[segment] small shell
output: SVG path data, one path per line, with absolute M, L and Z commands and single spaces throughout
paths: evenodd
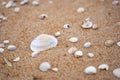
M 34 39 L 31 43 L 30 45 L 30 49 L 34 52 L 37 52 L 46 50 L 57 46 L 58 42 L 58 41 L 54 36 L 46 34 L 41 34 L 35 38 Z
M 83 52 L 81 51 L 76 51 L 74 54 L 75 57 L 79 57 L 83 56 Z
M 55 33 L 56 38 L 57 37 L 61 35 L 61 33 L 59 31 Z
M 5 44 L 7 44 L 11 41 L 7 40 L 4 40 L 3 43 Z
M 39 52 L 33 52 L 31 56 L 34 58 L 35 56 L 36 58 Z
M 1 3 L 2 6 L 6 5 L 8 3 L 4 1 L 4 2 Z
M 96 74 L 97 72 L 96 68 L 93 66 L 88 66 L 84 71 L 85 74 Z
M 93 24 L 92 29 L 94 30 L 98 29 L 98 28 L 97 24 Z
M 4 43 L 0 43 L 0 48 L 6 47 L 5 46 L 5 44 Z
M 109 66 L 106 64 L 102 64 L 98 66 L 98 69 L 103 70 L 109 70 Z
M 41 16 L 40 14 L 38 18 L 41 20 L 43 20 L 49 16 L 46 14 L 41 14 Z
M 91 44 L 90 42 L 87 42 L 84 44 L 84 48 L 90 48 Z
M 0 53 L 3 53 L 4 51 L 4 49 L 2 48 L 0 48 Z
M 17 5 L 18 4 L 14 3 L 13 2 L 12 7 L 16 7 Z
M 105 42 L 105 46 L 110 47 L 114 45 L 114 41 L 110 39 L 111 40 L 106 40 Z
M 113 6 L 116 6 L 120 4 L 120 2 L 117 0 L 113 0 L 112 3 Z
M 78 38 L 76 37 L 71 37 L 69 40 L 70 42 L 74 42 L 73 43 L 78 41 Z
M 39 0 L 33 0 L 32 5 L 34 6 L 38 6 L 39 4 Z
M 119 46 L 120 48 L 120 40 L 118 43 L 117 41 L 117 46 Z
M 58 72 L 58 68 L 54 67 L 56 68 L 52 68 L 52 71 L 57 72 Z
M 22 5 L 28 4 L 29 2 L 29 0 L 23 0 L 19 3 Z
M 20 7 L 16 7 L 14 10 L 14 12 L 18 13 L 20 11 Z
M 77 9 L 78 14 L 79 13 L 82 13 L 86 10 L 82 7 L 81 7 Z
M 11 51 L 13 51 L 17 49 L 18 48 L 14 45 L 9 45 L 7 49 Z
M 94 55 L 93 53 L 88 53 L 87 56 L 91 58 L 95 56 Z
M 10 0 L 5 6 L 5 8 L 9 8 L 12 7 L 13 3 L 14 3 L 13 0 Z
M 118 78 L 120 78 L 120 68 L 117 68 L 113 70 L 113 75 L 117 77 Z
M 51 70 L 51 66 L 48 62 L 44 62 L 40 64 L 39 69 L 42 71 L 48 71 L 50 68 Z
M 4 58 L 4 59 L 7 64 L 7 65 L 11 67 L 12 65 L 12 63 L 6 58 Z
M 69 24 L 66 24 L 62 27 L 65 29 L 69 28 L 70 27 Z
M 16 62 L 20 60 L 20 57 L 17 57 L 12 61 Z
M 74 54 L 77 50 L 77 48 L 75 47 L 71 47 L 70 49 L 69 47 L 68 53 L 70 54 Z

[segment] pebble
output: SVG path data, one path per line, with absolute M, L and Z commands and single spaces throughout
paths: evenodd
M 20 11 L 20 7 L 16 7 L 14 10 L 14 12 L 18 13 Z
M 120 78 L 120 68 L 117 68 L 113 70 L 113 75 L 117 77 L 118 78 Z
M 54 67 L 56 68 L 52 68 L 52 71 L 57 72 L 58 72 L 58 68 Z
M 110 39 L 111 40 L 106 40 L 105 42 L 105 46 L 110 47 L 114 45 L 114 41 Z
M 12 61 L 16 62 L 20 60 L 20 57 L 17 57 Z
M 38 6 L 39 4 L 39 0 L 33 0 L 32 5 L 34 6 Z
M 109 70 L 109 68 L 108 64 L 102 64 L 98 66 L 98 69 L 103 70 Z
M 117 0 L 113 0 L 112 3 L 113 6 L 116 6 L 120 4 L 120 2 Z
M 4 43 L 0 43 L 0 48 L 1 48 L 5 47 Z
M 14 45 L 9 45 L 7 49 L 11 51 L 13 51 L 17 49 L 18 48 Z
M 88 53 L 87 56 L 91 58 L 95 56 L 94 55 L 93 53 Z
M 84 71 L 85 74 L 96 74 L 97 72 L 96 68 L 93 66 L 88 66 Z
M 31 56 L 34 58 L 35 56 L 36 58 L 39 52 L 33 52 Z
M 82 7 L 81 7 L 77 9 L 78 14 L 79 13 L 82 13 L 86 10 Z
M 61 35 L 61 33 L 59 31 L 55 33 L 56 38 L 57 37 Z
M 4 49 L 2 48 L 0 48 L 0 53 L 3 53 L 4 51 Z
M 11 41 L 7 40 L 4 40 L 3 43 L 5 44 L 7 44 Z
M 46 14 L 41 14 L 41 16 L 40 14 L 38 18 L 41 20 L 43 20 L 49 16 Z
M 78 58 L 79 57 L 83 56 L 83 52 L 81 51 L 76 51 L 74 54 L 74 56 Z
M 94 30 L 98 29 L 98 28 L 97 24 L 93 24 L 92 29 Z
M 14 2 L 11 0 L 5 5 L 5 8 L 9 8 L 12 7 L 12 6 Z
M 44 62 L 40 64 L 39 69 L 44 72 L 45 71 L 49 71 L 47 70 L 51 69 L 51 65 L 47 62 Z
M 74 42 L 73 43 L 78 41 L 78 38 L 76 37 L 71 37 L 69 40 L 70 42 Z
M 70 54 L 74 54 L 78 49 L 76 47 L 72 47 L 68 49 L 68 53 Z
M 118 43 L 117 41 L 117 46 L 119 46 L 120 48 L 120 40 Z
M 22 5 L 28 4 L 29 2 L 29 0 L 23 0 L 19 3 Z
M 91 44 L 90 42 L 87 42 L 84 44 L 84 48 L 90 48 Z
M 66 24 L 62 27 L 65 29 L 69 28 L 71 26 L 68 24 Z

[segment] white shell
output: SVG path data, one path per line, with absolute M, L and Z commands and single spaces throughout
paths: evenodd
M 54 67 L 56 68 L 52 68 L 52 71 L 57 72 L 58 70 L 58 68 Z
M 97 24 L 93 24 L 92 29 L 97 30 L 95 29 L 99 29 L 98 28 Z
M 90 48 L 91 44 L 90 42 L 87 42 L 84 44 L 84 48 Z
M 36 58 L 39 52 L 33 52 L 31 56 L 34 58 L 35 56 Z
M 37 17 L 41 20 L 43 20 L 49 16 L 46 14 L 42 14 Z
M 17 57 L 12 61 L 16 62 L 20 60 L 20 57 Z
M 113 0 L 112 3 L 113 6 L 116 6 L 120 4 L 120 2 L 117 0 Z
M 6 47 L 5 46 L 5 44 L 4 43 L 0 43 L 0 48 Z
M 83 56 L 83 52 L 81 51 L 76 51 L 74 54 L 75 57 L 79 57 Z
M 91 58 L 95 56 L 94 55 L 93 53 L 88 53 L 87 56 Z
M 117 46 L 119 46 L 120 48 L 120 42 L 117 42 Z
M 96 74 L 97 72 L 96 68 L 93 66 L 88 66 L 84 71 L 85 74 Z
M 48 62 L 44 62 L 40 64 L 39 69 L 42 71 L 48 71 L 50 68 L 51 70 L 51 66 Z
M 55 33 L 55 36 L 60 36 L 61 34 L 59 31 Z
M 7 44 L 11 41 L 7 40 L 4 40 L 3 43 L 5 44 Z
M 30 49 L 34 52 L 37 52 L 49 49 L 50 48 L 56 47 L 58 43 L 58 41 L 54 36 L 46 34 L 41 34 L 35 38 L 34 39 L 31 43 L 30 45 Z
M 65 29 L 69 28 L 70 27 L 69 24 L 66 24 L 62 27 Z
M 2 48 L 0 48 L 0 53 L 3 53 L 4 51 L 4 49 Z
M 28 4 L 29 0 L 23 0 L 19 3 L 22 5 Z
M 103 70 L 109 70 L 109 68 L 108 64 L 102 64 L 98 66 L 98 69 Z
M 11 0 L 5 5 L 5 8 L 9 8 L 12 7 L 12 6 L 14 2 Z
M 32 5 L 34 6 L 38 6 L 39 4 L 39 0 L 33 0 Z
M 68 49 L 68 53 L 70 54 L 74 54 L 77 50 L 77 48 L 76 47 L 72 47 Z
M 16 7 L 14 10 L 14 12 L 19 12 L 20 11 L 20 7 Z
M 78 38 L 76 37 L 72 37 L 68 40 L 71 42 L 77 42 L 78 40 Z
M 113 70 L 113 75 L 117 77 L 118 78 L 120 78 L 120 68 L 117 68 Z
M 18 48 L 14 45 L 9 45 L 7 49 L 11 51 L 13 51 L 17 49 Z
M 77 9 L 78 14 L 79 13 L 82 13 L 86 10 L 82 7 L 81 7 Z
M 88 22 L 85 22 L 81 25 L 83 29 L 84 28 L 91 28 L 93 25 L 94 24 L 90 21 L 86 21 Z
M 2 6 L 6 5 L 8 3 L 4 1 L 4 2 L 1 3 Z

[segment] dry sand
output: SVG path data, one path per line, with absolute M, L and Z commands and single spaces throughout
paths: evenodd
M 1 42 L 6 39 L 10 40 L 10 44 L 13 44 L 17 46 L 17 50 L 15 51 L 8 51 L 6 48 L 3 54 L 0 54 L 0 62 L 2 65 L 2 67 L 0 67 L 0 80 L 120 80 L 116 78 L 115 78 L 112 73 L 113 69 L 120 67 L 120 49 L 116 44 L 111 47 L 105 47 L 104 45 L 104 41 L 108 39 L 112 39 L 116 42 L 120 40 L 120 25 L 116 25 L 116 23 L 120 21 L 120 5 L 116 6 L 112 6 L 111 2 L 113 1 L 111 0 L 106 0 L 102 2 L 98 0 L 53 0 L 53 4 L 49 4 L 47 0 L 40 0 L 40 5 L 35 7 L 30 4 L 26 5 L 23 6 L 19 5 L 21 9 L 19 13 L 15 13 L 13 8 L 7 9 L 2 6 L 0 6 L 0 12 L 3 12 L 8 18 L 8 20 L 1 23 L 0 24 L 0 42 Z M 57 38 L 59 42 L 57 47 L 39 53 L 39 54 L 36 58 L 32 58 L 31 55 L 32 52 L 29 47 L 31 42 L 33 38 L 42 33 L 54 35 L 54 34 L 57 30 L 61 32 L 61 36 Z M 111 68 L 107 71 L 100 71 L 98 70 L 96 75 L 86 75 L 82 72 L 86 67 L 92 65 L 96 67 L 103 63 L 107 63 L 110 67 Z M 100 28 L 98 30 L 86 29 L 82 29 L 80 26 L 83 20 L 88 17 L 90 17 L 93 23 L 97 24 Z M 39 64 L 43 62 L 48 61 L 52 66 L 53 67 L 58 67 L 59 71 L 57 73 L 52 71 L 42 72 L 39 69 Z M 83 51 L 84 55 L 84 56 L 80 58 L 76 58 L 73 56 L 68 54 L 67 51 L 71 46 L 76 46 L 78 49 Z M 76 43 L 71 43 L 67 40 L 72 36 L 78 37 L 79 41 Z M 86 41 L 90 41 L 92 43 L 92 47 L 88 49 L 83 48 L 83 45 Z M 39 21 L 38 16 L 43 13 L 49 15 L 47 16 L 49 17 L 44 20 L 40 20 Z M 84 7 L 86 10 L 84 13 L 80 14 L 75 11 L 80 7 Z M 5 58 L 4 57 L 11 61 L 13 65 L 12 67 L 8 67 L 3 58 Z M 92 58 L 88 58 L 87 55 L 88 52 L 93 52 L 96 56 Z M 63 25 L 67 23 L 71 25 L 69 29 L 63 29 Z M 14 59 L 19 56 L 22 59 L 18 62 L 13 62 L 13 58 Z

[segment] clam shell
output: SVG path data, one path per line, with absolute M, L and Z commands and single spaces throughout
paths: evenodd
M 103 70 L 109 70 L 109 68 L 108 64 L 102 64 L 98 66 L 98 69 Z
M 93 66 L 88 66 L 84 71 L 85 74 L 96 74 L 97 72 L 96 68 Z
M 58 43 L 58 41 L 54 36 L 46 34 L 41 34 L 35 38 L 34 39 L 31 43 L 30 45 L 30 49 L 34 52 L 37 52 L 49 49 L 50 48 L 56 47 Z

